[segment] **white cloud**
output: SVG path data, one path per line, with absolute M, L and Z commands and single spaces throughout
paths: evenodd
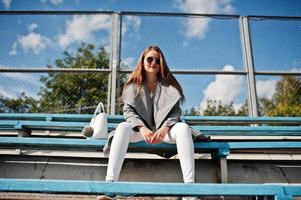
M 132 31 L 138 31 L 140 27 L 141 23 L 141 21 L 140 17 L 134 16 L 126 16 L 124 22 L 123 20 L 122 32 L 123 34 L 127 32 L 130 28 L 134 30 Z
M 33 32 L 38 26 L 38 25 L 34 23 L 32 24 L 28 27 L 29 32 Z
M 39 33 L 32 32 L 39 26 L 37 24 L 33 23 L 29 26 L 28 27 L 29 32 L 27 35 L 17 36 L 17 40 L 13 43 L 11 51 L 8 53 L 11 55 L 16 55 L 17 53 L 17 48 L 18 46 L 24 50 L 26 52 L 30 51 L 30 50 L 37 54 L 43 49 L 44 49 L 50 44 L 50 40 L 47 37 L 43 36 Z
M 34 53 L 38 54 L 42 49 L 46 48 L 47 44 L 48 42 L 49 44 L 49 40 L 45 37 L 38 33 L 37 33 L 32 32 L 27 35 L 23 36 L 18 36 L 18 37 L 17 41 L 20 46 L 26 51 L 32 50 Z M 14 49 L 14 46 L 13 47 Z
M 273 95 L 275 92 L 275 87 L 278 80 L 274 80 L 270 79 L 272 80 L 261 80 L 256 82 L 257 94 L 258 97 L 261 98 L 265 97 L 266 98 L 271 99 Z
M 201 103 L 200 104 L 200 110 L 201 114 L 202 112 L 207 106 L 207 100 L 211 100 L 220 101 L 224 104 L 229 104 L 234 101 L 234 107 L 240 107 L 240 105 L 236 103 L 235 105 L 235 102 L 236 98 L 240 96 L 245 86 L 245 84 L 244 77 L 235 75 L 215 75 L 215 80 L 211 82 L 203 92 L 204 97 Z M 223 71 L 234 71 L 234 67 L 230 65 L 225 65 L 223 69 Z
M 111 17 L 108 15 L 96 15 L 92 16 L 88 15 L 84 15 L 82 16 L 75 16 L 71 19 L 73 20 L 68 20 L 66 23 L 66 29 L 64 33 L 59 35 L 58 38 L 58 42 L 61 47 L 64 48 L 70 45 L 71 43 L 76 42 L 84 42 L 86 43 L 93 42 L 93 32 L 102 30 L 110 30 L 111 26 Z
M 231 3 L 234 0 L 175 0 L 175 7 L 179 9 L 180 11 L 188 13 L 209 14 L 232 14 L 235 12 L 235 8 L 233 7 Z M 209 23 L 211 20 L 211 18 L 207 18 L 203 17 L 201 18 L 188 18 L 185 23 L 186 36 L 189 38 L 193 38 L 200 39 L 204 38 L 209 28 Z
M 10 9 L 11 4 L 12 0 L 2 0 L 2 2 L 3 4 L 6 9 Z
M 135 66 L 134 65 L 135 58 L 133 57 L 128 57 L 124 59 L 122 59 L 121 64 L 121 66 L 131 67 Z
M 57 5 L 64 2 L 64 0 L 49 0 L 50 3 L 54 5 Z M 48 1 L 46 0 L 41 0 L 41 2 L 45 3 Z
M 64 0 L 50 0 L 51 3 L 55 5 L 57 5 L 64 2 Z

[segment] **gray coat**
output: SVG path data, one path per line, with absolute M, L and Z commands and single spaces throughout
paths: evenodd
M 139 126 L 145 126 L 149 128 L 153 131 L 157 130 L 162 126 L 172 126 L 180 120 L 181 114 L 180 101 L 182 97 L 177 89 L 169 84 L 162 80 L 158 82 L 154 95 L 155 95 L 152 102 L 150 95 L 147 94 L 147 89 L 145 84 L 139 93 L 137 91 L 137 86 L 134 84 L 129 84 L 123 94 L 122 99 L 124 103 L 123 112 L 126 121 L 130 123 L 134 129 Z M 150 126 L 153 124 L 154 127 Z
M 163 126 L 171 126 L 180 121 L 181 113 L 180 102 L 182 97 L 177 89 L 165 82 L 166 81 L 161 80 L 157 85 L 154 98 L 153 107 L 153 112 L 150 112 L 151 110 L 152 103 L 150 99 L 150 96 L 146 94 L 147 89 L 145 85 L 142 87 L 140 92 L 137 91 L 137 86 L 133 84 L 128 85 L 126 89 L 123 93 L 122 99 L 124 103 L 123 112 L 124 117 L 127 122 L 131 123 L 134 130 L 139 126 L 145 126 L 149 128 L 154 132 Z M 107 156 L 109 155 L 110 145 L 114 135 L 114 130 L 109 135 L 107 143 L 103 149 L 104 154 Z M 209 138 L 201 134 L 201 132 L 191 129 L 193 139 L 207 140 Z M 155 126 L 153 129 L 150 124 L 152 119 Z

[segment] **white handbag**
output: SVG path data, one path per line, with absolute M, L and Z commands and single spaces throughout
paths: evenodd
M 90 125 L 85 127 L 82 132 L 84 136 L 88 138 L 103 139 L 107 139 L 108 135 L 108 128 L 107 115 L 105 112 L 104 107 L 102 102 L 100 102 L 97 107 L 91 119 L 90 124 Z M 92 127 L 92 131 L 91 129 Z

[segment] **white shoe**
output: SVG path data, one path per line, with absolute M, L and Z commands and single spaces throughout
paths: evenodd
M 182 200 L 199 200 L 199 198 L 195 197 L 183 197 Z
M 113 200 L 113 198 L 105 195 L 100 195 L 102 196 L 98 196 L 97 199 L 98 200 Z

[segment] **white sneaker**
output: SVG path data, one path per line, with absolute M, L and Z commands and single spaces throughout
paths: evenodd
M 100 195 L 102 196 L 98 196 L 97 199 L 98 200 L 113 200 L 113 198 L 105 195 Z
M 199 198 L 195 197 L 182 197 L 182 200 L 199 200 Z

